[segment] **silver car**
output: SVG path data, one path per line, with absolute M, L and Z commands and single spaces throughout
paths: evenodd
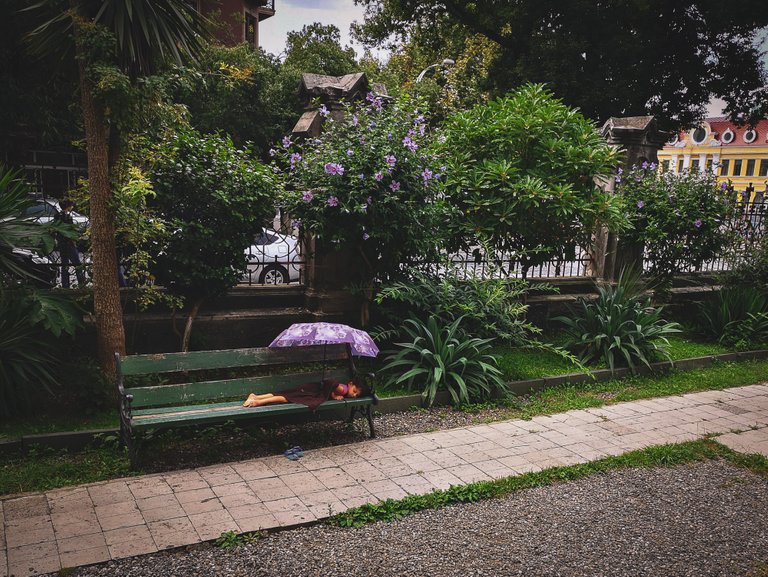
M 245 250 L 248 272 L 242 277 L 242 282 L 250 284 L 265 284 L 272 285 L 296 282 L 300 280 L 303 261 L 300 251 L 299 239 L 295 236 L 282 233 L 269 229 L 265 229 L 255 238 L 253 244 Z

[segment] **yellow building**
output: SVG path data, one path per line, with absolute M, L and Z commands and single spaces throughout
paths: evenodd
M 665 171 L 681 172 L 692 170 L 715 170 L 720 182 L 730 182 L 736 191 L 744 191 L 751 185 L 754 191 L 751 200 L 757 196 L 762 199 L 768 195 L 768 119 L 761 120 L 755 127 L 738 127 L 722 116 L 705 119 L 696 127 L 672 138 L 658 154 L 660 166 Z

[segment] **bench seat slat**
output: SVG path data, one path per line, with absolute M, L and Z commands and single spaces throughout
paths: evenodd
M 140 375 L 200 370 L 253 366 L 265 366 L 303 362 L 316 362 L 344 360 L 348 359 L 347 344 L 334 344 L 332 345 L 316 345 L 297 347 L 259 348 L 205 351 L 195 351 L 184 353 L 169 353 L 138 355 L 130 355 L 120 359 L 123 375 Z
M 349 370 L 334 369 L 325 371 L 296 373 L 200 382 L 146 387 L 131 387 L 126 391 L 133 395 L 132 408 L 137 409 L 184 403 L 194 403 L 202 401 L 211 401 L 242 397 L 244 402 L 249 393 L 259 394 L 274 393 L 291 388 L 307 382 L 318 381 L 324 378 L 331 378 L 344 383 L 349 377 Z
M 293 403 L 269 405 L 255 408 L 244 408 L 241 403 L 230 402 L 207 405 L 168 407 L 161 409 L 148 409 L 134 412 L 132 419 L 133 428 L 142 429 L 160 427 L 166 424 L 171 425 L 182 422 L 186 424 L 198 422 L 221 422 L 225 420 L 241 420 L 265 418 L 282 415 L 311 412 L 306 405 Z M 337 409 L 343 409 L 353 406 L 364 406 L 372 403 L 372 397 L 361 397 L 342 401 L 329 400 L 318 407 L 317 411 L 325 411 Z

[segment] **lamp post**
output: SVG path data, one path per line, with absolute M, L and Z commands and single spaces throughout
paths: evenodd
M 454 65 L 455 61 L 449 58 L 445 58 L 442 62 L 434 64 L 428 66 L 423 70 L 418 75 L 415 82 L 418 83 L 422 81 L 425 75 L 430 69 L 437 68 L 448 68 Z

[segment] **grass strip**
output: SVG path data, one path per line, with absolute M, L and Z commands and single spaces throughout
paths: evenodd
M 138 474 L 129 470 L 129 458 L 123 449 L 112 446 L 91 449 L 75 453 L 47 448 L 33 448 L 27 455 L 11 457 L 0 461 L 0 495 L 5 495 L 36 491 L 44 491 L 57 488 L 90 483 Z
M 497 480 L 477 482 L 465 485 L 453 486 L 446 490 L 437 490 L 428 494 L 408 496 L 400 500 L 389 499 L 379 504 L 367 504 L 333 516 L 327 522 L 335 526 L 348 527 L 360 527 L 366 524 L 381 521 L 393 521 L 423 510 L 440 508 L 454 504 L 473 502 L 505 496 L 520 490 L 551 485 L 556 483 L 573 481 L 592 475 L 625 468 L 645 468 L 668 467 L 716 459 L 724 459 L 741 468 L 747 469 L 768 480 L 768 459 L 760 455 L 745 455 L 737 453 L 709 438 L 685 443 L 655 446 L 582 464 L 552 468 Z

